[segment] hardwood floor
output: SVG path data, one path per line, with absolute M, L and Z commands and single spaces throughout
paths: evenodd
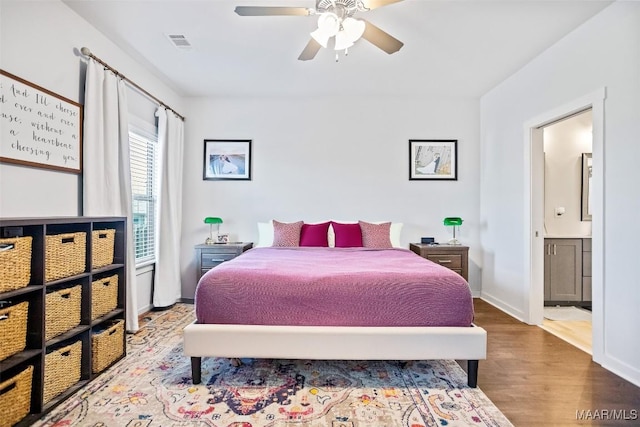
M 480 361 L 478 385 L 515 426 L 577 426 L 591 425 L 604 426 L 613 425 L 630 427 L 640 425 L 640 388 L 606 370 L 592 361 L 590 355 L 537 326 L 528 325 L 515 319 L 482 300 L 475 298 L 475 323 L 488 331 L 488 360 Z M 611 412 L 615 410 L 622 419 L 612 421 L 613 416 L 602 417 L 604 410 Z M 591 419 L 577 420 L 578 411 L 592 415 Z
M 541 328 L 553 334 L 575 346 L 587 353 L 592 354 L 592 322 L 588 321 L 557 321 L 546 319 L 544 319 Z

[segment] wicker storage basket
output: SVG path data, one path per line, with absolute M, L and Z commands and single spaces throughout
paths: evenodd
M 45 253 L 45 280 L 50 281 L 70 276 L 84 272 L 86 265 L 86 233 L 82 232 L 77 232 L 46 236 Z
M 103 230 L 96 230 L 92 232 L 92 268 L 94 269 L 109 265 L 113 263 L 114 253 L 115 233 L 115 229 L 107 229 Z
M 92 282 L 92 321 L 108 313 L 117 307 L 118 297 L 118 274 L 111 276 L 96 280 Z
M 108 328 L 96 333 L 92 334 L 92 372 L 97 373 L 103 370 L 124 354 L 124 320 L 118 320 Z
M 29 302 L 27 301 L 6 308 L 0 309 L 0 344 L 0 360 L 3 360 L 23 350 L 26 346 L 27 324 Z
M 21 237 L 4 239 L 0 239 L 0 270 L 0 292 L 6 292 L 24 287 L 29 285 L 31 270 L 32 237 L 28 236 L 26 237 Z
M 66 288 L 52 292 L 46 294 L 45 313 L 45 339 L 49 340 L 79 325 L 81 320 L 81 309 L 82 285 L 77 285 L 70 288 Z
M 30 410 L 33 370 L 33 366 L 29 366 L 14 377 L 0 383 L 0 414 L 3 414 L 0 418 L 0 427 L 9 427 L 14 425 L 26 416 Z
M 76 383 L 80 380 L 81 374 L 82 342 L 78 341 L 75 343 L 58 349 L 46 354 L 45 358 L 44 379 L 44 387 L 43 400 L 45 404 Z

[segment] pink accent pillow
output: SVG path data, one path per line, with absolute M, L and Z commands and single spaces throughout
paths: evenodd
M 363 247 L 363 242 L 361 228 L 359 224 L 348 224 L 333 222 L 332 220 L 331 224 L 334 230 L 335 238 L 335 247 Z
M 390 232 L 391 222 L 388 222 L 379 224 L 375 224 L 359 221 L 359 226 L 361 229 L 363 246 L 367 248 L 376 248 L 380 249 L 391 248 L 393 247 L 390 240 Z
M 324 247 L 328 247 L 328 232 L 330 221 L 325 223 L 317 224 L 303 224 L 301 229 L 299 246 Z
M 301 229 L 304 221 L 300 221 L 291 223 L 284 223 L 273 220 L 274 233 L 274 237 L 272 246 L 277 247 L 298 247 L 300 242 Z

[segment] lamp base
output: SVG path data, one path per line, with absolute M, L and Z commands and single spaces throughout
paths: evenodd
M 451 238 L 448 242 L 449 245 L 461 245 L 461 243 L 458 239 L 454 238 L 452 240 Z
M 214 245 L 216 242 L 210 237 L 209 237 L 205 240 L 205 244 L 210 245 Z

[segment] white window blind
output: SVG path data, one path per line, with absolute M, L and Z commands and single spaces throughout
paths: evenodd
M 147 132 L 131 126 L 129 134 L 133 205 L 133 226 L 136 264 L 138 265 L 155 260 L 155 242 L 157 218 L 157 172 L 158 168 L 157 163 L 158 156 L 157 137 Z

